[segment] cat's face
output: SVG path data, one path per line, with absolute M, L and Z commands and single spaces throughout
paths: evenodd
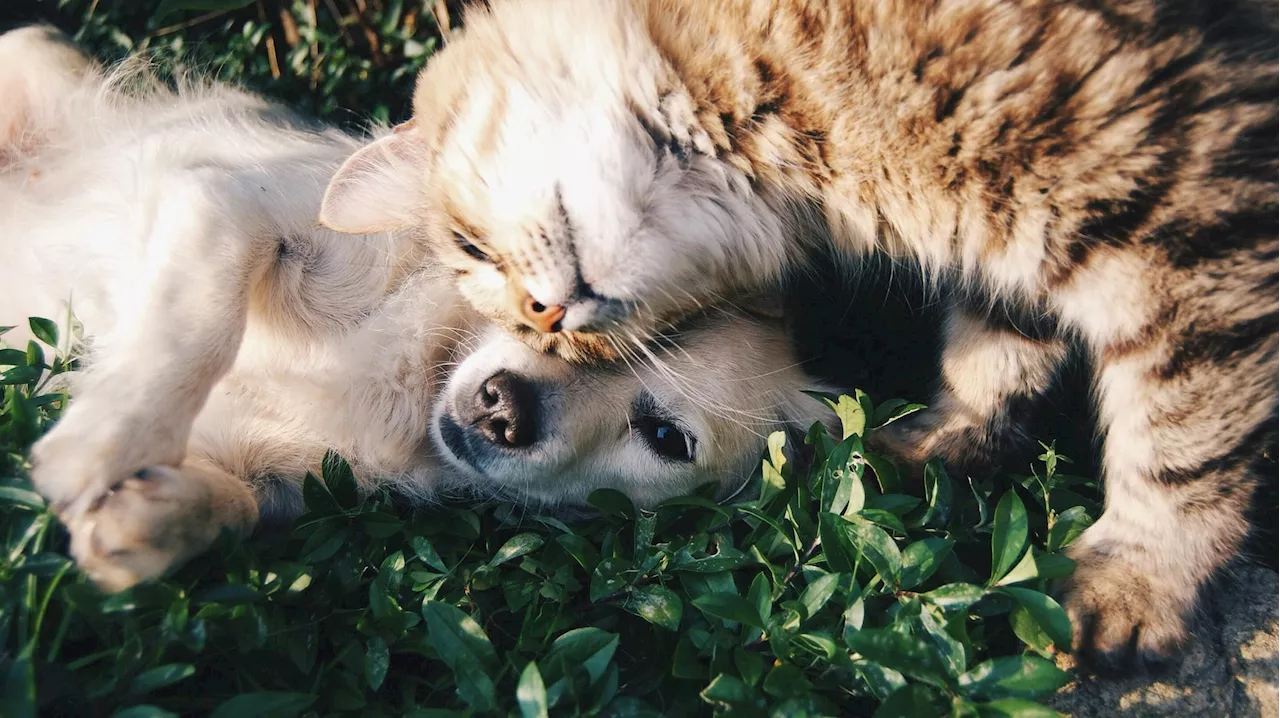
M 799 370 L 780 327 L 728 314 L 697 321 L 679 336 L 680 348 L 654 348 L 651 355 L 611 364 L 571 364 L 528 348 L 505 332 L 492 329 L 452 373 L 433 413 L 430 434 L 437 451 L 473 488 L 526 504 L 582 505 L 592 490 L 608 487 L 622 492 L 647 507 L 710 482 L 720 484 L 722 494 L 730 494 L 759 471 L 766 435 L 780 429 L 806 430 L 814 421 L 833 418 L 823 405 L 800 392 L 815 385 Z
M 407 222 L 425 227 L 440 261 L 453 270 L 462 296 L 490 319 L 533 346 L 572 360 L 615 359 L 708 305 L 769 287 L 786 261 L 781 221 L 755 192 L 746 177 L 719 160 L 689 108 L 653 87 L 647 95 L 623 62 L 573 63 L 559 73 L 507 68 L 492 51 L 499 44 L 480 23 L 434 59 L 419 81 L 413 122 L 353 157 L 332 182 L 321 217 L 328 226 L 351 233 L 388 229 Z

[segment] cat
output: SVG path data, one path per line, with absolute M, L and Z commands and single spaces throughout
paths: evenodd
M 1095 364 L 1096 405 L 1104 443 L 1106 512 L 1070 548 L 1078 567 L 1060 592 L 1075 629 L 1074 649 L 1096 666 L 1129 669 L 1171 657 L 1185 637 L 1199 589 L 1236 554 L 1248 527 L 1243 513 L 1260 479 L 1254 465 L 1275 435 L 1277 411 L 1277 5 L 1272 2 L 1185 0 L 826 0 L 507 0 L 474 12 L 419 77 L 410 125 L 350 161 L 334 177 L 322 206 L 321 221 L 339 232 L 417 226 L 456 276 L 459 291 L 475 309 L 532 345 L 577 361 L 614 357 L 714 301 L 777 286 L 816 237 L 853 259 L 875 251 L 912 264 L 950 300 L 939 391 L 930 410 L 873 438 L 911 464 L 936 455 L 961 469 L 1018 440 L 1021 413 L 1050 385 L 1070 346 L 1082 346 Z M 388 150 L 413 159 L 395 166 L 377 160 Z
M 94 583 L 112 592 L 163 574 L 207 549 L 223 529 L 246 535 L 262 520 L 290 519 L 302 514 L 301 484 L 308 472 L 318 474 L 328 448 L 348 458 L 364 493 L 387 484 L 422 502 L 449 496 L 503 498 L 538 509 L 582 505 L 596 487 L 616 488 L 646 508 L 710 482 L 730 496 L 758 472 L 765 435 L 776 430 L 802 432 L 833 415 L 801 390 L 833 391 L 803 374 L 776 315 L 726 308 L 692 319 L 679 332 L 680 351 L 653 349 L 629 365 L 574 365 L 537 351 L 488 326 L 457 295 L 450 275 L 410 232 L 342 237 L 313 223 L 327 179 L 363 141 L 304 121 L 278 105 L 228 86 L 192 81 L 175 93 L 142 67 L 103 71 L 48 27 L 32 27 L 0 35 L 0 129 L 0 320 L 0 324 L 24 324 L 28 315 L 66 317 L 68 299 L 86 334 L 79 347 L 86 368 L 70 375 L 71 402 L 58 423 L 32 447 L 32 480 L 71 532 L 71 552 Z M 0 338 L 23 345 L 35 335 L 18 327 Z

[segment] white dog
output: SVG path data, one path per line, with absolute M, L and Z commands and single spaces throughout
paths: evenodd
M 223 528 L 247 534 L 263 515 L 298 515 L 301 479 L 334 447 L 350 461 L 365 491 L 384 480 L 423 500 L 451 485 L 534 504 L 578 504 L 595 488 L 612 486 L 646 506 L 714 480 L 730 493 L 758 469 L 763 435 L 782 427 L 806 428 L 827 412 L 800 391 L 809 387 L 776 323 L 730 310 L 708 312 L 684 330 L 675 344 L 644 350 L 625 366 L 575 366 L 532 350 L 478 320 L 416 236 L 407 232 L 350 237 L 319 228 L 314 220 L 330 175 L 362 142 L 331 129 L 309 125 L 279 106 L 228 87 L 204 85 L 175 92 L 137 68 L 104 73 L 51 29 L 28 28 L 0 36 L 0 324 L 24 324 L 27 315 L 66 316 L 68 300 L 86 330 L 86 369 L 71 380 L 75 401 L 32 452 L 34 482 L 70 530 L 74 557 L 98 584 L 114 591 L 160 574 L 206 549 Z

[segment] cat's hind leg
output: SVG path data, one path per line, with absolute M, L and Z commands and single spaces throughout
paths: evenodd
M 1051 320 L 1009 307 L 1003 301 L 990 304 L 961 295 L 947 311 L 940 384 L 930 408 L 874 432 L 869 445 L 900 460 L 907 469 L 917 471 L 928 458 L 940 457 L 954 469 L 980 475 L 990 470 L 993 461 L 1023 441 L 1022 428 L 1038 397 L 1051 386 L 1067 354 L 1067 346 Z

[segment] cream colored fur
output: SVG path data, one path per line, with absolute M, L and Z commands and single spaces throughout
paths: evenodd
M 332 173 L 362 142 L 332 129 L 309 125 L 267 101 L 225 86 L 191 83 L 175 94 L 138 67 L 101 72 L 47 28 L 27 28 L 0 36 L 0 86 L 10 89 L 0 110 L 0 257 L 0 324 L 24 324 L 28 315 L 63 318 L 70 307 L 85 326 L 85 370 L 70 377 L 71 402 L 63 417 L 32 451 L 32 479 L 70 530 L 74 557 L 98 584 L 113 591 L 160 574 L 205 550 L 223 528 L 244 535 L 264 516 L 294 517 L 301 511 L 300 482 L 332 447 L 351 461 L 363 491 L 387 482 L 423 501 L 450 494 L 497 496 L 533 505 L 577 504 L 599 486 L 613 486 L 647 506 L 711 481 L 731 494 L 758 470 L 764 435 L 782 427 L 804 428 L 826 412 L 799 391 L 813 385 L 799 369 L 778 324 L 727 311 L 708 314 L 679 336 L 680 349 L 652 348 L 628 367 L 569 365 L 492 331 L 457 295 L 450 278 L 412 231 L 344 237 L 314 224 L 322 193 Z M 479 433 L 495 415 L 473 413 L 487 381 L 501 373 L 518 378 L 531 401 L 523 406 L 527 445 L 496 445 Z M 692 458 L 686 461 L 661 457 L 645 433 L 660 425 L 690 438 Z M 441 425 L 460 427 L 463 452 L 441 440 Z M 19 330 L 3 339 L 23 345 L 30 337 Z

